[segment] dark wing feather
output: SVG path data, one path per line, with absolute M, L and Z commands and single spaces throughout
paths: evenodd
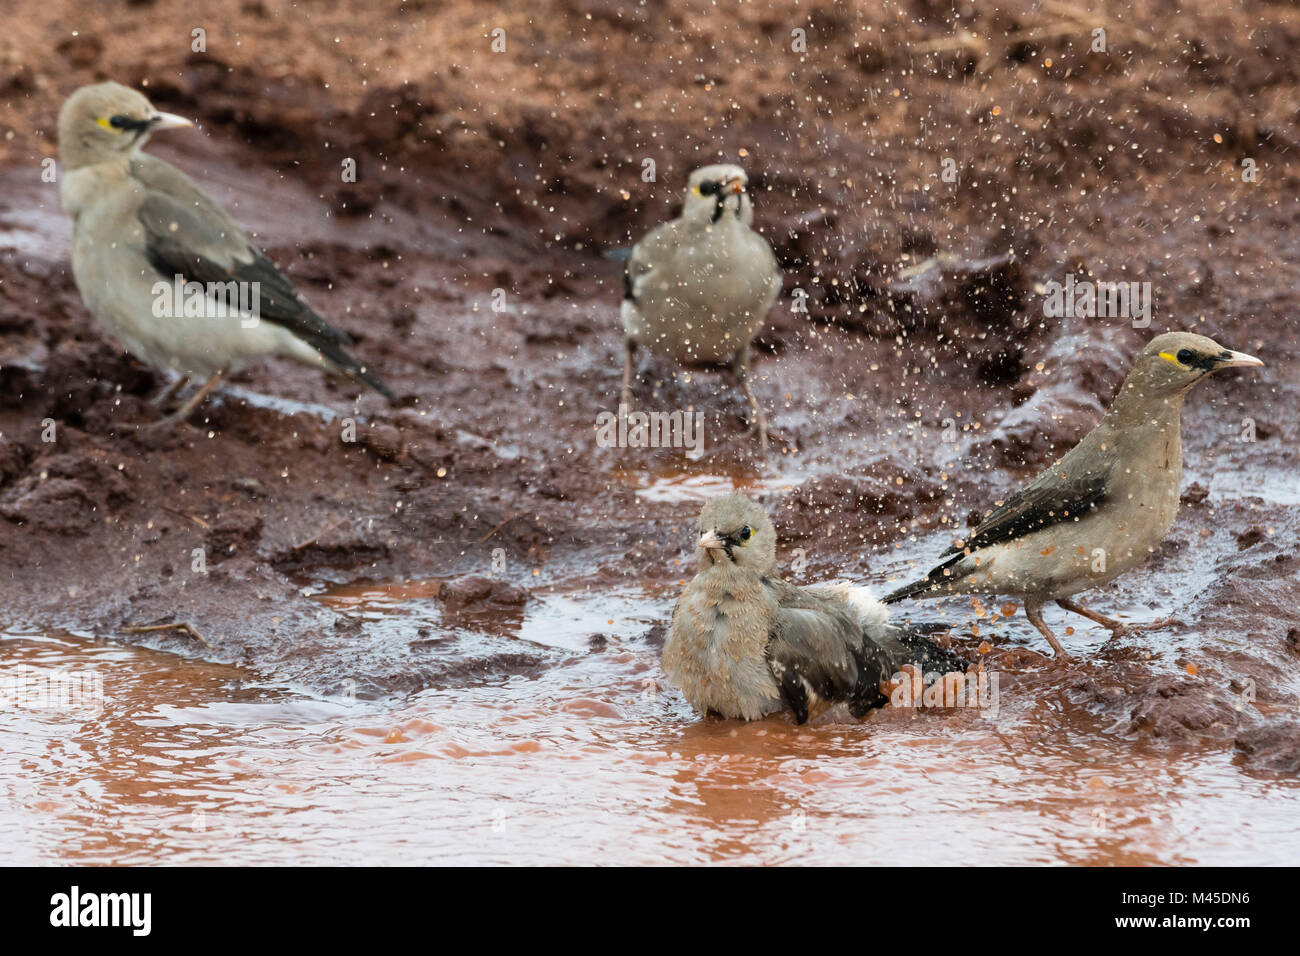
M 1054 524 L 1080 519 L 1105 500 L 1107 486 L 1114 461 L 1111 457 L 1099 461 L 1092 467 L 1081 470 L 1072 469 L 1068 456 L 991 512 L 970 534 L 964 544 L 950 546 L 940 557 L 976 550 L 1020 537 Z
M 948 580 L 944 573 L 967 554 L 988 546 L 1015 539 L 1058 523 L 1079 520 L 1104 501 L 1115 459 L 1113 455 L 1100 452 L 1090 437 L 989 514 L 962 543 L 950 546 L 939 556 L 944 559 L 922 579 L 909 583 L 886 595 L 881 601 L 887 604 L 937 591 Z
M 279 324 L 308 341 L 317 339 L 341 345 L 351 344 L 346 334 L 332 327 L 304 302 L 278 268 L 223 211 L 179 171 L 151 157 L 141 156 L 133 163 L 132 174 L 147 188 L 137 215 L 145 231 L 147 255 L 167 279 L 179 273 L 189 280 L 201 282 L 259 282 L 261 318 Z
M 847 614 L 831 614 L 812 609 L 782 607 L 779 612 L 766 651 L 769 666 L 781 690 L 781 696 L 800 724 L 808 719 L 813 693 L 822 700 L 834 702 L 848 699 L 857 693 L 862 673 L 855 648 L 857 628 Z
M 230 217 L 180 171 L 158 159 L 141 153 L 132 161 L 131 174 L 146 189 L 136 215 L 145 232 L 146 256 L 164 278 L 181 274 L 186 281 L 258 283 L 259 318 L 288 329 L 350 375 L 361 380 L 390 398 L 394 397 L 382 383 L 342 349 L 353 342 L 350 337 L 324 320 L 297 294 L 291 283 Z
M 765 581 L 779 604 L 779 612 L 765 653 L 784 700 L 800 725 L 808 719 L 814 694 L 823 701 L 848 704 L 855 718 L 888 701 L 879 688 L 881 681 L 891 678 L 904 663 L 918 664 L 923 672 L 965 670 L 966 663 L 913 630 L 885 624 L 868 633 L 845 602 L 824 592 L 802 590 L 776 578 Z

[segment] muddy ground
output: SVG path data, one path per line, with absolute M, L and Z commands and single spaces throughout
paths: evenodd
M 1098 607 L 1143 619 L 1173 613 L 1182 623 L 1167 633 L 1113 642 L 1072 667 L 1049 666 L 1024 614 L 990 622 L 999 600 L 907 609 L 954 621 L 954 642 L 973 659 L 982 640 L 1021 691 L 1158 746 L 1234 748 L 1250 772 L 1300 770 L 1300 563 L 1293 546 L 1300 533 L 1300 333 L 1300 11 L 1284 3 L 1112 3 L 1110 20 L 1057 3 L 863 5 L 555 2 L 494 11 L 477 2 L 285 5 L 265 0 L 208 0 L 201 18 L 171 0 L 102 4 L 18 0 L 0 49 L 0 626 L 59 627 L 226 661 L 327 693 L 355 680 L 364 694 L 386 694 L 536 672 L 552 659 L 525 646 L 425 664 L 366 654 L 364 625 L 309 593 L 327 582 L 439 579 L 448 615 L 526 605 L 532 589 L 645 586 L 669 596 L 687 573 L 695 490 L 720 476 L 754 490 L 774 511 L 786 561 L 800 547 L 809 562 L 799 579 L 897 580 L 940 552 L 953 533 L 1084 434 L 1113 395 L 1134 352 L 1155 332 L 1190 328 L 1265 359 L 1267 368 L 1202 384 L 1184 409 L 1187 493 L 1178 525 L 1148 567 L 1092 597 Z M 197 118 L 202 130 L 156 138 L 150 150 L 184 167 L 234 210 L 320 311 L 358 340 L 357 352 L 399 393 L 399 405 L 283 361 L 246 371 L 188 427 L 165 439 L 134 434 L 164 378 L 127 356 L 92 323 L 71 281 L 68 227 L 40 161 L 57 155 L 55 115 L 76 86 L 108 77 L 144 89 L 159 108 Z M 595 447 L 595 417 L 618 402 L 620 268 L 606 256 L 673 212 L 690 168 L 725 158 L 750 170 L 758 220 L 785 268 L 785 292 L 761 338 L 757 387 L 779 441 L 765 457 L 746 434 L 743 400 L 725 375 L 643 359 L 637 396 L 649 407 L 705 413 L 706 454 Z M 1150 330 L 1124 319 L 1045 318 L 1042 285 L 1065 276 L 1152 282 L 1156 304 Z M 189 623 L 208 645 L 177 633 L 127 630 L 169 621 Z M 207 52 L 191 52 L 191 30 L 207 29 Z M 358 182 L 340 181 L 345 158 L 358 160 Z M 806 30 L 807 52 L 790 51 L 792 29 Z M 493 28 L 506 29 L 506 52 L 490 51 Z M 358 421 L 358 442 L 341 440 L 346 418 Z M 808 292 L 808 313 L 792 311 L 796 288 Z M 492 311 L 492 290 L 506 289 L 506 311 Z M 1106 29 L 1106 52 L 1091 52 L 1097 26 Z

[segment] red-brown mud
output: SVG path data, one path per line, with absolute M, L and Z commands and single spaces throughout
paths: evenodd
M 904 2 L 851 10 L 832 3 L 717 6 L 697 0 L 636 6 L 581 0 L 490 10 L 477 3 L 312 4 L 308 11 L 248 0 L 213 0 L 198 18 L 179 0 L 105 6 L 20 0 L 0 47 L 0 625 L 70 629 L 210 658 L 332 694 L 351 680 L 362 696 L 452 686 L 549 668 L 563 653 L 476 645 L 398 660 L 368 646 L 365 622 L 308 592 L 329 582 L 438 580 L 450 614 L 513 613 L 540 587 L 674 589 L 687 573 L 694 481 L 751 487 L 775 513 L 784 559 L 802 547 L 805 579 L 897 580 L 922 566 L 985 508 L 1080 437 L 1103 410 L 1145 338 L 1160 331 L 1191 328 L 1264 358 L 1267 368 L 1201 384 L 1184 410 L 1187 501 L 1174 532 L 1148 564 L 1092 598 L 1105 611 L 1179 618 L 1177 628 L 1100 647 L 1094 629 L 1077 667 L 1047 667 L 1034 629 L 956 601 L 906 612 L 948 618 L 970 657 L 985 638 L 1020 694 L 1064 710 L 1078 725 L 1188 753 L 1231 750 L 1254 771 L 1300 771 L 1300 652 L 1297 640 L 1300 437 L 1299 11 L 1281 3 L 1134 2 L 1098 20 L 1061 5 Z M 190 427 L 163 438 L 134 434 L 163 378 L 123 354 L 92 322 L 73 287 L 56 184 L 41 182 L 61 100 L 79 85 L 108 77 L 143 88 L 160 108 L 197 118 L 202 131 L 156 137 L 151 150 L 183 167 L 233 209 L 319 310 L 358 340 L 356 350 L 400 395 L 398 406 L 312 371 L 277 362 L 244 372 Z M 743 400 L 726 376 L 643 358 L 637 398 L 650 407 L 704 412 L 706 453 L 596 448 L 595 417 L 618 402 L 620 268 L 603 256 L 671 213 L 690 168 L 726 157 L 750 169 L 759 225 L 781 256 L 787 289 L 761 337 L 756 388 L 771 417 L 777 449 L 764 458 L 746 436 Z M 1149 331 L 1121 319 L 1046 319 L 1041 288 L 1066 275 L 1153 283 L 1156 305 Z M 210 647 L 178 632 L 127 633 L 127 627 L 188 622 Z M 1092 27 L 1105 23 L 1109 51 L 1091 54 Z M 490 29 L 507 29 L 507 52 L 490 53 Z M 206 53 L 189 52 L 195 26 L 209 30 Z M 358 160 L 358 183 L 340 182 L 343 159 Z M 807 53 L 789 51 L 794 27 L 807 30 Z M 795 288 L 808 292 L 808 314 L 791 311 Z M 342 441 L 343 418 L 358 421 L 358 441 Z M 643 159 L 656 160 L 656 181 L 642 182 Z M 506 311 L 492 311 L 493 289 L 506 290 Z M 987 40 L 955 42 L 957 28 Z

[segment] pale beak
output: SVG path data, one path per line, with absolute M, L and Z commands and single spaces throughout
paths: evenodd
M 739 194 L 743 192 L 746 185 L 746 181 L 740 177 L 736 177 L 724 183 L 724 190 L 735 194 Z
M 193 122 L 185 118 L 175 114 L 160 112 L 153 117 L 151 121 L 151 130 L 155 131 L 162 130 L 176 129 L 193 127 Z
M 1232 367 L 1260 367 L 1265 364 L 1258 358 L 1245 353 L 1233 351 L 1229 351 L 1229 357 L 1225 359 L 1220 360 L 1217 367 L 1221 368 Z
M 726 547 L 725 543 L 715 531 L 711 530 L 700 537 L 698 545 L 709 550 L 722 550 Z

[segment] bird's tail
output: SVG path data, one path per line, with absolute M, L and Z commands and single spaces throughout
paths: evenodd
M 336 343 L 320 340 L 312 343 L 336 370 L 347 377 L 373 389 L 382 395 L 391 403 L 396 401 L 395 395 L 379 378 Z
M 937 590 L 945 578 L 943 573 L 965 557 L 965 553 L 957 553 L 931 570 L 924 578 L 910 583 L 891 592 L 881 599 L 882 604 L 892 604 L 905 599 L 920 596 Z
M 360 383 L 368 386 L 386 398 L 390 404 L 396 403 L 397 399 L 394 393 L 388 388 L 384 382 L 372 373 L 365 367 L 358 364 L 355 368 L 345 369 L 345 375 Z
M 933 582 L 927 578 L 910 583 L 891 592 L 881 599 L 881 603 L 888 605 L 913 597 L 920 595 L 930 590 L 933 586 Z
M 888 598 L 883 601 L 875 598 L 870 588 L 844 583 L 828 585 L 825 589 L 837 593 L 855 612 L 866 636 L 884 649 L 895 671 L 903 664 L 910 663 L 921 667 L 923 672 L 938 670 L 945 673 L 955 670 L 966 671 L 968 664 L 964 659 L 935 643 L 925 634 L 950 630 L 950 625 L 942 623 L 920 623 L 904 626 L 889 622 L 890 612 L 886 605 Z M 922 590 L 931 586 L 933 582 L 918 582 Z
M 894 626 L 890 636 L 898 646 L 889 648 L 895 672 L 904 664 L 914 664 L 924 673 L 950 673 L 955 671 L 965 673 L 970 664 L 954 652 L 937 644 L 923 632 L 949 629 L 947 625 L 930 625 L 922 624 L 908 627 Z
M 922 632 L 939 628 L 922 625 L 909 627 L 885 623 L 872 628 L 864 628 L 864 638 L 859 657 L 860 686 L 849 708 L 855 717 L 861 717 L 870 709 L 885 705 L 890 700 L 880 689 L 881 683 L 893 680 L 905 664 L 919 668 L 922 675 L 967 672 L 969 664 L 953 652 L 938 645 Z
M 880 684 L 893 678 L 906 663 L 918 667 L 922 674 L 967 672 L 969 665 L 963 658 L 936 643 L 926 633 L 948 630 L 949 625 L 936 623 L 904 625 L 892 623 L 887 602 L 876 599 L 869 588 L 845 583 L 837 583 L 821 588 L 847 603 L 854 613 L 861 628 L 862 642 L 855 652 L 859 666 L 859 684 L 850 700 L 850 712 L 860 718 L 869 710 L 887 703 L 888 699 L 879 689 Z

